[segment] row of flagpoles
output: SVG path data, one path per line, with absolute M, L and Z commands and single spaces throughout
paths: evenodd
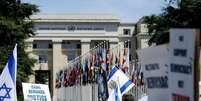
M 130 64 L 129 41 L 126 41 L 113 47 L 109 48 L 109 42 L 105 41 L 93 48 L 88 52 L 76 58 L 68 63 L 67 68 L 64 69 L 57 73 L 56 86 L 56 88 L 72 86 L 77 85 L 84 85 L 88 83 L 97 83 L 97 79 L 99 75 L 101 72 L 105 72 L 105 75 L 107 79 L 110 72 L 111 72 L 112 66 L 117 65 L 128 77 L 130 74 Z
M 117 45 L 113 47 L 109 48 L 109 42 L 105 41 L 81 56 L 78 57 L 68 63 L 67 68 L 64 69 L 57 73 L 56 86 L 56 88 L 70 87 L 75 86 L 80 86 L 88 84 L 97 84 L 98 86 L 98 99 L 101 101 L 114 101 L 113 98 L 115 98 L 115 92 L 120 101 L 122 100 L 121 96 L 127 92 L 134 86 L 134 82 L 130 81 L 131 76 L 130 59 L 130 42 L 126 41 Z M 114 88 L 114 82 L 116 82 L 116 86 Z M 114 92 L 112 90 L 116 89 Z M 112 85 L 113 87 L 110 86 Z M 112 98 L 110 97 L 113 96 Z

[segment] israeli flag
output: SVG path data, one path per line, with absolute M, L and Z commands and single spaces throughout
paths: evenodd
M 10 56 L 8 61 L 2 72 L 2 74 L 0 76 L 0 101 L 17 101 L 16 90 L 16 78 L 17 62 L 17 45 L 16 45 L 13 51 L 13 54 Z
M 122 96 L 130 90 L 134 85 L 130 79 L 129 81 L 129 79 L 117 66 L 113 66 L 112 70 L 109 76 L 108 82 L 108 86 L 109 96 L 108 101 L 122 101 Z

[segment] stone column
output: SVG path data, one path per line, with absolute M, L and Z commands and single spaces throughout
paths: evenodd
M 90 50 L 90 40 L 81 40 L 81 55 L 82 55 L 86 53 Z
M 57 77 L 56 73 L 63 68 L 63 63 L 64 65 L 62 55 L 62 43 L 61 45 L 62 40 L 57 39 L 53 39 L 52 41 L 53 45 L 52 46 L 53 50 L 52 53 L 53 51 L 52 55 L 53 65 L 51 71 L 51 79 L 52 85 L 51 85 L 52 87 L 50 88 L 54 88 L 52 90 L 52 94 L 53 96 L 57 95 L 56 92 L 55 86 L 56 82 L 56 75 Z

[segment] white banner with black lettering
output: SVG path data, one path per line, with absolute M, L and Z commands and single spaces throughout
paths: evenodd
M 23 83 L 22 84 L 23 87 L 24 101 L 51 101 L 49 89 L 48 85 L 40 84 Z
M 195 30 L 191 29 L 171 29 L 170 32 L 170 82 L 171 91 L 170 98 L 174 99 L 171 101 L 194 101 L 194 63 L 195 45 Z
M 148 100 L 151 101 L 170 101 L 168 96 L 167 96 L 169 91 L 168 91 L 169 89 L 168 69 L 169 62 L 168 57 L 168 46 L 166 45 L 161 45 L 161 46 L 146 48 L 138 51 L 138 52 L 140 63 L 141 64 L 145 79 L 147 87 L 148 87 L 148 96 L 149 94 Z

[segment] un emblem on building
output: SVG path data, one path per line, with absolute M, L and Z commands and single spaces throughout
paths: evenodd
M 74 31 L 75 30 L 75 26 L 71 25 L 72 26 L 68 26 L 68 30 L 70 31 Z

